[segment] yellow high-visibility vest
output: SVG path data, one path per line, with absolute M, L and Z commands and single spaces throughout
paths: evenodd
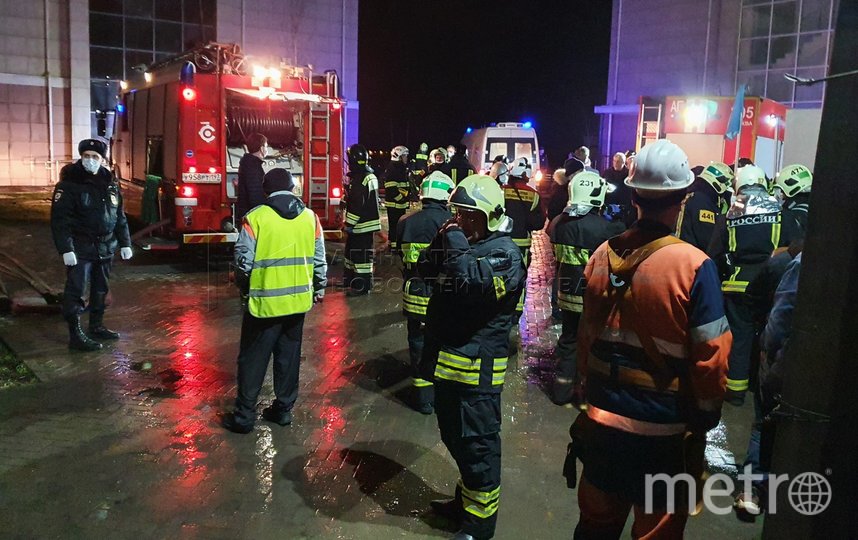
M 312 306 L 313 300 L 313 277 L 316 231 L 316 218 L 312 210 L 306 209 L 295 219 L 284 219 L 272 208 L 266 205 L 260 205 L 245 216 L 256 239 L 255 258 L 250 276 L 248 308 L 253 317 L 268 318 L 308 312 Z

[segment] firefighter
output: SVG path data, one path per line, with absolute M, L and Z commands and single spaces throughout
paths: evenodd
M 777 175 L 774 184 L 774 196 L 781 204 L 784 227 L 788 230 L 789 237 L 794 239 L 797 235 L 803 237 L 806 233 L 811 190 L 813 177 L 811 171 L 805 166 L 797 164 L 784 167 Z
M 562 329 L 555 352 L 557 366 L 551 397 L 554 404 L 563 405 L 572 402 L 577 370 L 577 334 L 583 305 L 584 277 L 584 268 L 592 252 L 605 241 L 625 230 L 623 221 L 607 221 L 601 214 L 609 185 L 606 180 L 593 173 L 584 171 L 570 179 L 568 206 L 549 224 L 548 233 L 554 249 L 558 290 L 558 306 L 562 313 Z
M 456 219 L 445 224 L 420 257 L 419 270 L 424 279 L 438 280 L 428 304 L 425 343 L 420 370 L 426 380 L 435 379 L 435 407 L 441 438 L 458 465 L 460 476 L 454 500 L 432 502 L 434 512 L 461 524 L 461 532 L 454 538 L 491 538 L 495 530 L 500 489 L 501 455 L 500 426 L 501 422 L 500 401 L 509 353 L 509 339 L 516 300 L 526 281 L 526 270 L 519 250 L 510 238 L 511 220 L 505 214 L 503 192 L 494 179 L 483 175 L 473 175 L 460 181 L 449 201 L 456 211 Z
M 373 266 L 373 249 L 374 233 L 381 229 L 379 214 L 378 181 L 368 162 L 368 155 L 364 146 L 356 144 L 348 148 L 349 173 L 349 187 L 345 225 L 347 235 L 344 260 L 344 286 L 348 286 L 347 296 L 358 296 L 368 294 L 372 288 Z
M 446 166 L 447 158 L 447 154 L 445 148 L 438 148 L 432 150 L 429 155 L 429 164 L 427 172 L 430 173 L 440 169 L 443 173 Z
M 235 209 L 236 223 L 240 223 L 246 213 L 253 208 L 265 202 L 265 196 L 263 188 L 264 169 L 263 164 L 268 152 L 268 140 L 263 134 L 253 133 L 246 138 L 247 153 L 239 161 L 237 181 L 237 199 Z
M 586 287 L 578 348 L 578 364 L 587 404 L 570 429 L 572 440 L 564 469 L 567 482 L 574 487 L 576 456 L 584 463 L 578 493 L 580 516 L 574 538 L 620 538 L 630 510 L 634 509 L 633 538 L 681 538 L 689 512 L 686 482 L 648 484 L 647 475 L 690 473 L 699 481 L 703 471 L 706 432 L 719 422 L 731 335 L 724 314 L 716 264 L 701 251 L 671 235 L 686 189 L 694 180 L 683 151 L 668 140 L 658 140 L 643 147 L 625 183 L 634 189 L 633 203 L 639 210 L 639 221 L 627 231 L 602 244 L 590 257 L 585 270 Z M 670 513 L 667 502 L 677 503 Z
M 297 398 L 303 327 L 306 311 L 323 299 L 327 268 L 323 235 L 319 219 L 292 191 L 295 185 L 291 174 L 283 169 L 273 169 L 264 176 L 263 188 L 267 198 L 265 203 L 256 207 L 246 214 L 235 246 L 236 282 L 247 302 L 242 324 L 237 374 L 237 395 L 234 412 L 223 419 L 223 427 L 233 432 L 245 434 L 252 431 L 256 418 L 257 401 L 272 352 L 274 356 L 273 373 L 275 400 L 261 412 L 264 420 L 284 426 L 292 423 L 292 409 Z
M 506 186 L 508 184 L 510 167 L 505 161 L 501 160 L 493 163 L 489 170 L 488 175 L 496 180 L 498 184 L 502 187 Z
M 725 255 L 717 257 L 722 267 L 722 290 L 725 294 L 725 308 L 733 335 L 733 345 L 730 355 L 726 402 L 738 406 L 742 405 L 749 385 L 749 375 L 751 367 L 751 352 L 754 336 L 753 304 L 746 294 L 747 285 L 759 273 L 776 249 L 789 245 L 789 235 L 781 229 L 782 218 L 778 201 L 767 192 L 765 172 L 755 165 L 747 165 L 738 169 L 735 180 L 735 198 L 726 216 L 726 232 L 723 236 L 721 251 Z
M 708 252 L 714 234 L 716 230 L 716 219 L 723 214 L 724 202 L 731 192 L 734 175 L 729 166 L 720 162 L 712 162 L 701 172 L 690 187 L 687 195 L 682 204 L 675 230 L 675 236 L 693 245 L 702 251 Z
M 421 378 L 418 369 L 423 347 L 427 305 L 432 292 L 429 282 L 422 280 L 417 271 L 418 254 L 428 246 L 443 224 L 453 218 L 447 207 L 447 202 L 455 186 L 451 179 L 440 171 L 435 171 L 425 178 L 420 187 L 421 210 L 402 218 L 399 222 L 397 233 L 403 264 L 403 313 L 407 319 L 407 330 L 410 360 L 413 374 L 412 382 L 414 391 L 413 407 L 422 414 L 431 414 L 433 410 L 433 390 L 431 381 Z
M 393 148 L 390 154 L 391 160 L 384 174 L 385 200 L 384 204 L 387 210 L 388 220 L 389 241 L 391 249 L 396 250 L 397 246 L 397 223 L 408 207 L 408 199 L 411 185 L 409 179 L 408 167 L 409 149 L 400 145 Z
M 410 162 L 409 179 L 411 182 L 411 195 L 410 200 L 418 200 L 414 197 L 419 197 L 419 189 L 423 180 L 427 175 L 429 164 L 429 152 L 427 143 L 424 142 L 420 143 L 418 151 Z
M 504 194 L 506 213 L 512 220 L 511 239 L 520 248 L 526 267 L 530 265 L 530 252 L 532 232 L 540 230 L 545 226 L 545 216 L 540 201 L 539 194 L 527 184 L 532 176 L 532 167 L 527 158 L 521 157 L 516 160 L 509 173 L 509 184 L 504 187 Z M 523 288 L 516 307 L 516 315 L 519 319 L 524 309 L 526 288 Z
M 107 143 L 98 139 L 85 139 L 80 142 L 78 148 L 81 158 L 60 170 L 60 180 L 54 189 L 51 210 L 51 227 L 54 244 L 67 268 L 67 278 L 63 295 L 62 311 L 69 328 L 69 349 L 87 351 L 101 350 L 103 346 L 98 340 L 117 340 L 121 335 L 105 327 L 103 322 L 113 257 L 118 247 L 122 260 L 129 260 L 132 256 L 131 241 L 119 186 L 111 171 L 102 165 L 107 156 Z M 79 315 L 85 310 L 83 296 L 89 286 L 89 333 L 83 333 Z
M 465 146 L 459 144 L 454 146 L 450 145 L 447 150 L 450 157 L 443 171 L 457 184 L 468 176 L 475 174 L 475 170 L 468 160 L 468 152 Z

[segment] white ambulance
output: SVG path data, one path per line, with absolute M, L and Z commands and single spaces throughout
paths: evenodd
M 470 162 L 477 171 L 486 172 L 490 169 L 493 161 L 497 156 L 504 155 L 509 159 L 510 163 L 521 157 L 526 157 L 532 163 L 534 174 L 533 182 L 538 183 L 543 174 L 541 170 L 540 155 L 536 132 L 531 122 L 501 122 L 477 129 L 468 128 L 461 141 L 468 149 Z

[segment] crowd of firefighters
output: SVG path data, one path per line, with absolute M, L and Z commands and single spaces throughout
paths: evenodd
M 555 174 L 545 201 L 531 183 L 533 170 L 527 159 L 498 156 L 489 170 L 478 175 L 469 164 L 463 147 L 451 148 L 452 160 L 442 147 L 427 155 L 425 143 L 411 161 L 407 147 L 395 146 L 382 177 L 391 248 L 403 258 L 403 305 L 413 377 L 413 407 L 423 414 L 437 413 L 441 437 L 459 466 L 461 477 L 453 500 L 432 503 L 435 511 L 461 523 L 463 534 L 479 539 L 493 536 L 500 489 L 500 395 L 509 355 L 516 351 L 512 334 L 523 311 L 532 234 L 545 228 L 553 247 L 556 269 L 552 292 L 553 316 L 563 324 L 555 353 L 557 363 L 551 400 L 560 405 L 571 403 L 583 410 L 570 430 L 572 441 L 564 471 L 571 486 L 576 484 L 575 460 L 585 464 L 579 487 L 580 518 L 576 538 L 619 537 L 630 509 L 635 508 L 634 536 L 681 537 L 690 508 L 643 513 L 646 474 L 704 473 L 705 433 L 719 423 L 722 400 L 740 407 L 749 388 L 753 388 L 755 419 L 746 461 L 755 474 L 766 470 L 769 454 L 760 451 L 762 421 L 776 406 L 782 370 L 780 366 L 789 318 L 806 224 L 812 175 L 804 165 L 787 165 L 772 179 L 746 158 L 733 167 L 719 161 L 691 168 L 683 150 L 664 139 L 633 153 L 613 155 L 611 167 L 601 174 L 591 167 L 587 147 L 578 148 Z M 347 213 L 346 282 L 355 295 L 369 293 L 372 238 L 354 239 L 364 222 L 380 231 L 376 180 L 361 146 L 349 149 L 351 183 Z M 764 508 L 765 482 L 758 481 L 751 492 L 737 494 L 735 507 L 741 519 L 753 520 Z M 767 333 L 766 326 L 783 274 L 787 290 Z M 420 210 L 405 216 L 414 192 L 419 192 Z M 667 492 L 649 494 L 664 503 Z
M 527 158 L 497 157 L 489 171 L 475 172 L 462 146 L 432 151 L 423 143 L 412 160 L 405 146 L 394 147 L 380 183 L 361 144 L 349 148 L 345 225 L 344 282 L 348 296 L 365 296 L 373 289 L 374 234 L 382 230 L 379 195 L 383 184 L 390 247 L 402 258 L 403 300 L 413 384 L 413 408 L 424 414 L 436 413 L 441 439 L 458 465 L 460 476 L 453 499 L 431 503 L 434 511 L 460 526 L 455 538 L 491 538 L 495 532 L 501 485 L 500 397 L 509 360 L 517 346 L 511 336 L 523 312 L 532 235 L 545 228 L 557 263 L 551 302 L 561 323 L 552 401 L 579 407 L 563 471 L 569 485 L 577 485 L 581 517 L 575 532 L 577 538 L 617 538 L 634 508 L 634 537 L 680 537 L 691 508 L 666 509 L 667 484 L 658 493 L 645 493 L 646 474 L 703 473 L 705 434 L 720 422 L 722 400 L 738 406 L 753 387 L 756 420 L 746 459 L 756 473 L 767 469 L 763 420 L 777 405 L 784 343 L 788 334 L 812 181 L 811 171 L 801 165 L 788 165 L 771 181 L 759 167 L 743 159 L 735 168 L 719 162 L 691 168 L 682 149 L 665 139 L 646 145 L 636 156 L 615 155 L 610 169 L 601 174 L 590 166 L 587 148 L 579 148 L 553 175 L 552 193 L 544 201 L 531 183 L 534 171 Z M 304 316 L 324 295 L 327 268 L 320 221 L 293 192 L 295 182 L 286 170 L 261 171 L 268 140 L 253 136 L 246 159 L 243 192 L 258 190 L 263 198 L 247 206 L 235 251 L 236 280 L 245 302 L 238 366 L 236 410 L 224 418 L 224 427 L 239 434 L 252 432 L 263 377 L 273 354 L 275 399 L 261 414 L 268 421 L 288 426 L 296 398 Z M 120 337 L 103 325 L 104 297 L 113 252 L 120 246 L 123 259 L 132 256 L 119 188 L 102 164 L 107 148 L 101 141 L 87 140 L 80 144 L 82 159 L 64 169 L 53 196 L 52 223 L 55 244 L 69 270 L 64 305 L 72 349 L 99 350 L 101 340 Z M 758 481 L 753 492 L 737 494 L 736 509 L 745 518 L 760 514 L 765 484 Z M 81 330 L 85 286 L 91 287 L 89 336 Z M 646 497 L 654 503 L 654 512 L 643 512 Z M 584 463 L 579 483 L 574 464 Z M 421 206 L 408 213 L 416 194 Z

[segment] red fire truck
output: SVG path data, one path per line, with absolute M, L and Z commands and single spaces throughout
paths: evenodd
M 328 237 L 338 236 L 342 218 L 340 205 L 343 189 L 343 149 L 342 122 L 344 102 L 339 96 L 338 79 L 333 70 L 315 77 L 307 67 L 249 65 L 237 45 L 212 43 L 151 66 L 134 79 L 122 82 L 112 147 L 115 172 L 120 181 L 127 213 L 147 225 L 142 231 L 168 238 L 137 241 L 145 249 L 174 249 L 183 244 L 230 243 L 236 241 L 238 225 L 234 216 L 238 162 L 246 151 L 245 140 L 252 132 L 266 135 L 273 154 L 264 161 L 264 170 L 279 167 L 290 171 L 296 183 L 295 193 L 318 215 Z

